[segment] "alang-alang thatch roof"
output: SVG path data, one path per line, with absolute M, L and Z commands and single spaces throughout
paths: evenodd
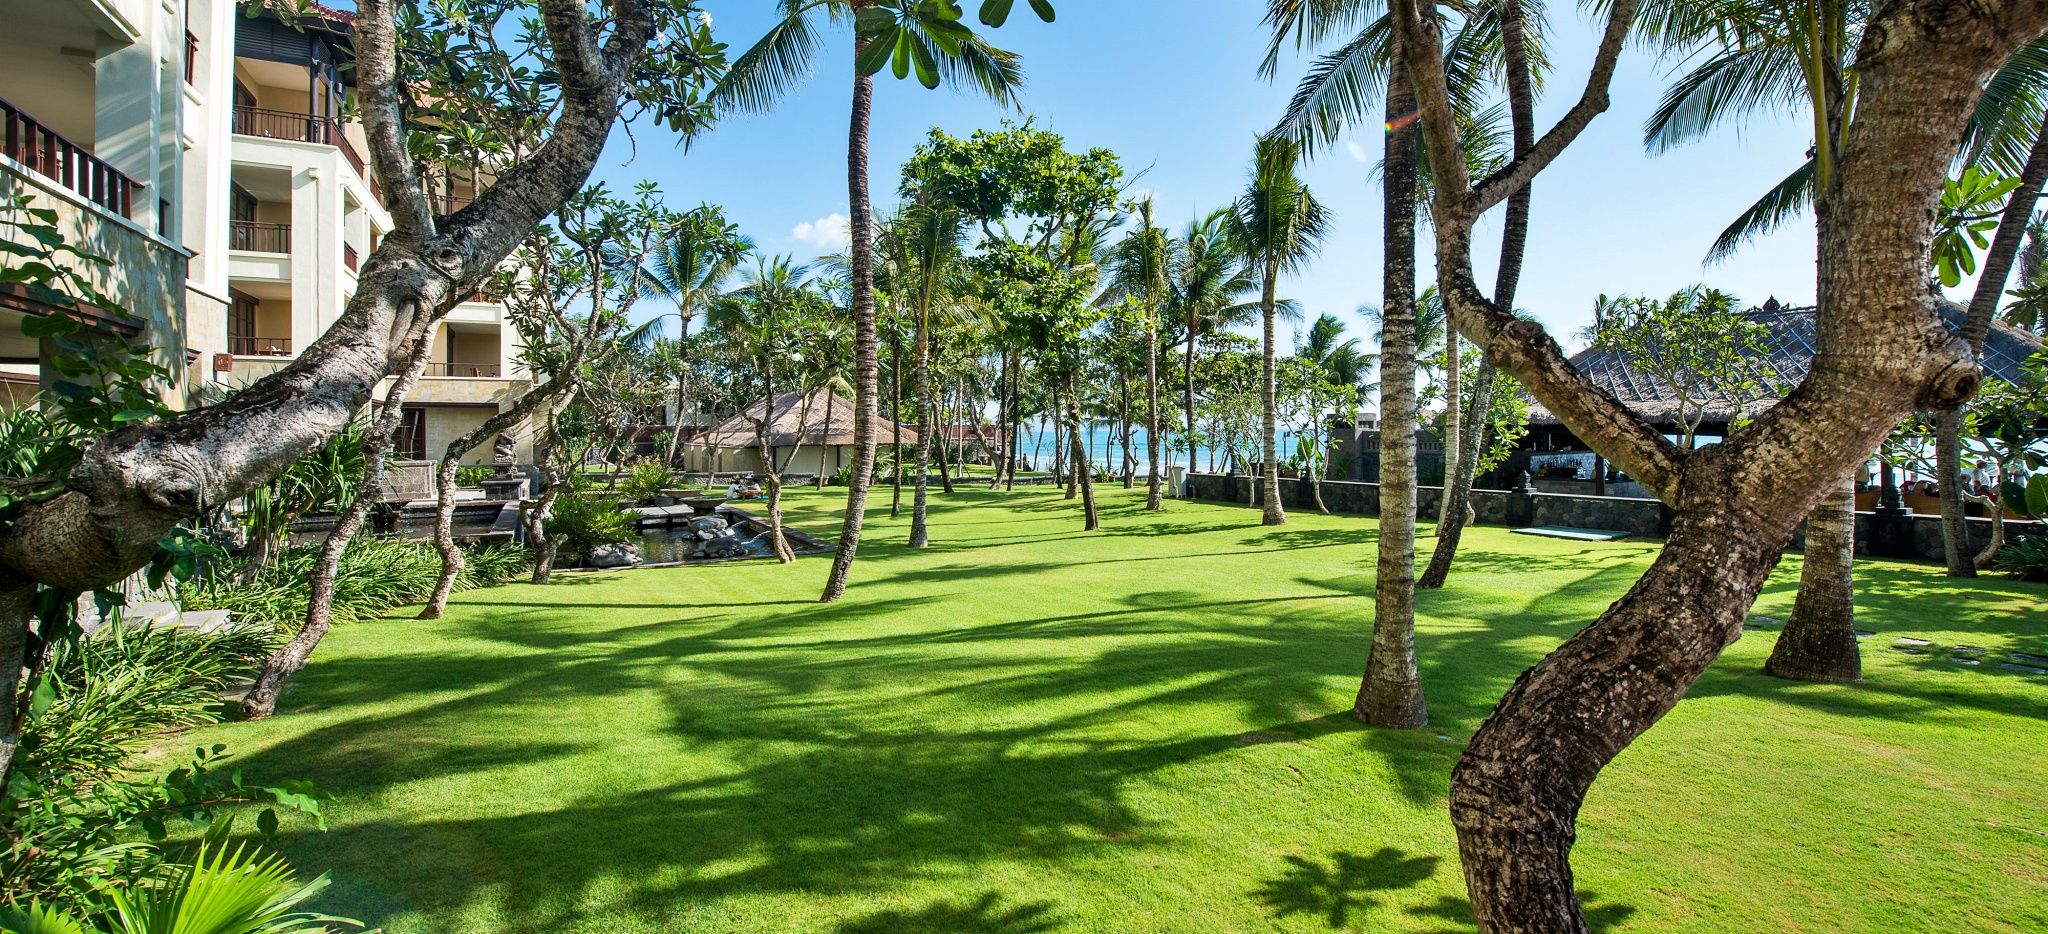
M 786 392 L 774 397 L 772 408 L 765 408 L 766 402 L 757 401 L 741 413 L 726 420 L 690 443 L 720 448 L 752 448 L 757 446 L 756 423 L 766 410 L 768 414 L 767 434 L 770 446 L 779 448 L 802 444 L 808 446 L 854 445 L 854 401 L 820 386 L 805 392 Z M 874 423 L 878 442 L 893 442 L 896 430 L 895 423 L 878 415 Z M 916 429 L 906 426 L 901 429 L 904 444 L 917 443 Z
M 1817 347 L 1817 309 L 1811 306 L 1795 307 L 1780 306 L 1774 300 L 1747 312 L 1745 316 L 1767 328 L 1763 353 L 1751 356 L 1751 376 L 1760 385 L 1781 387 L 1784 392 L 1804 381 Z M 1615 396 L 1637 414 L 1657 425 L 1676 425 L 1679 403 L 1669 385 L 1637 369 L 1627 356 L 1608 349 L 1589 348 L 1573 356 L 1570 361 L 1598 385 Z M 1988 378 L 2015 382 L 2024 361 L 2041 349 L 2041 339 L 2007 326 L 1994 324 L 1985 342 L 1982 363 Z M 1722 395 L 1707 404 L 1704 423 L 1725 423 L 1736 417 L 1738 401 Z M 1959 330 L 1966 309 L 1945 301 L 1940 308 L 1950 330 Z M 1559 420 L 1539 403 L 1530 407 L 1531 424 L 1559 424 Z M 1752 415 L 1774 403 L 1780 396 L 1773 395 L 1752 406 Z

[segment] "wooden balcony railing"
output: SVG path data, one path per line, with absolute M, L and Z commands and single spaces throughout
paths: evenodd
M 363 159 L 348 140 L 340 124 L 330 118 L 314 115 L 246 106 L 236 106 L 233 119 L 233 132 L 240 135 L 292 140 L 336 146 L 360 177 L 368 175 Z
M 430 376 L 449 377 L 500 378 L 500 366 L 494 363 L 450 363 L 429 363 L 425 375 Z
M 291 225 L 234 220 L 230 224 L 230 249 L 266 253 L 287 254 L 291 252 Z
M 353 272 L 358 270 L 359 257 L 357 251 L 352 245 L 344 243 L 344 255 L 343 257 L 346 268 Z
M 239 356 L 290 356 L 292 352 L 292 343 L 290 338 L 274 338 L 235 336 L 231 335 L 228 339 L 230 353 Z
M 0 98 L 0 152 L 102 207 L 126 217 L 133 217 L 134 197 L 141 184 L 47 127 Z

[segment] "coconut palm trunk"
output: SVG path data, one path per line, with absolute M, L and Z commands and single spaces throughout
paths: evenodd
M 1284 525 L 1287 521 L 1280 494 L 1277 446 L 1276 291 L 1279 264 L 1269 257 L 1265 263 L 1261 301 L 1262 323 L 1262 375 L 1261 398 L 1262 409 L 1261 438 L 1263 514 L 1262 524 L 1268 526 Z
M 1799 594 L 1787 623 L 1766 663 L 1764 672 L 1778 677 L 1801 681 L 1844 682 L 1860 679 L 1860 659 L 1854 625 L 1854 592 L 1851 573 L 1854 553 L 1854 486 L 1846 483 L 1828 495 L 1811 512 L 1807 524 Z
M 1462 357 L 1461 340 L 1455 330 L 1446 321 L 1445 330 L 1445 402 L 1443 444 L 1443 473 L 1436 517 L 1437 522 L 1440 527 L 1451 507 L 1452 478 L 1460 474 L 1463 412 Z
M 873 91 L 872 77 L 855 72 L 848 145 L 848 179 L 851 238 L 852 307 L 854 321 L 855 377 L 854 457 L 848 485 L 848 500 L 834 559 L 820 602 L 833 602 L 843 596 L 860 541 L 876 452 L 875 423 L 878 417 L 879 355 L 873 276 L 873 219 L 868 180 L 868 153 Z M 871 40 L 855 35 L 856 58 Z
M 907 547 L 922 548 L 929 544 L 928 517 L 928 477 L 932 455 L 933 432 L 930 375 L 929 315 L 925 296 L 921 294 L 916 314 L 914 342 L 915 400 L 919 419 L 911 526 Z
M 1191 472 L 1198 469 L 1196 439 L 1196 411 L 1194 387 L 1195 354 L 1199 321 L 1198 313 L 1192 309 L 1188 312 L 1186 324 L 1187 332 L 1183 364 L 1183 408 L 1185 437 L 1188 443 L 1188 465 Z
M 1152 511 L 1163 510 L 1162 487 L 1162 448 L 1158 367 L 1160 351 L 1158 329 L 1159 303 L 1155 295 L 1147 320 L 1146 377 L 1146 396 L 1145 407 L 1147 446 L 1148 477 L 1146 509 Z
M 1069 435 L 1074 452 L 1074 474 L 1077 479 L 1084 515 L 1084 531 L 1097 531 L 1100 526 L 1093 485 L 1092 468 L 1088 461 L 1085 436 L 1081 429 L 1082 414 L 1079 402 L 1078 377 L 1070 377 L 1070 389 L 1068 396 L 1070 430 Z
M 894 519 L 900 516 L 905 464 L 902 434 L 902 371 L 903 358 L 901 337 L 898 328 L 892 327 L 891 341 L 892 351 L 891 384 L 892 396 L 892 427 L 893 469 L 890 517 Z
M 1383 282 L 1380 462 L 1380 526 L 1371 649 L 1353 711 L 1363 721 L 1374 726 L 1408 729 L 1427 724 L 1427 709 L 1420 681 L 1414 641 L 1414 561 L 1416 498 L 1416 287 L 1415 236 L 1418 124 L 1412 117 L 1419 105 L 1397 36 L 1386 89 L 1387 126 L 1383 166 L 1385 264 Z

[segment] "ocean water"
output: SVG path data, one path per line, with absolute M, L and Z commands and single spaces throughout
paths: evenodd
M 1099 424 L 1084 427 L 1089 460 L 1098 466 L 1121 470 L 1122 450 L 1119 435 L 1108 426 Z M 1054 434 L 1049 425 L 1040 425 L 1036 431 L 1028 423 L 1020 434 L 1018 453 L 1033 469 L 1048 469 L 1053 462 L 1053 446 Z M 1143 477 L 1148 471 L 1146 432 L 1141 428 L 1132 430 L 1131 446 L 1137 474 Z M 1221 447 L 1200 446 L 1197 451 L 1197 470 L 1209 470 L 1212 462 L 1220 469 L 1227 462 L 1226 454 Z M 1177 434 L 1167 434 L 1168 444 L 1162 451 L 1162 463 L 1168 466 L 1187 463 L 1187 453 L 1174 451 L 1170 443 Z M 1283 462 L 1292 454 L 1296 443 L 1292 434 L 1282 431 L 1276 435 L 1276 448 Z M 1255 454 L 1257 441 L 1253 440 L 1254 451 L 1244 452 Z

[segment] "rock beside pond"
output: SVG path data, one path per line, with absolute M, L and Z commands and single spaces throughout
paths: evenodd
M 637 547 L 627 543 L 617 543 L 598 547 L 591 551 L 588 557 L 588 562 L 592 567 L 604 569 L 621 568 L 636 566 L 642 563 L 642 557 Z
M 734 536 L 727 534 L 714 537 L 699 547 L 696 552 L 696 556 L 702 558 L 717 559 L 745 557 L 748 553 L 744 545 Z
M 691 520 L 690 526 L 694 531 L 715 533 L 727 531 L 729 524 L 725 518 L 718 516 L 705 516 Z

